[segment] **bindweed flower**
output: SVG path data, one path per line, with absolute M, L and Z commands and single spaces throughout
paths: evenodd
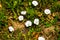
M 48 9 L 45 9 L 44 12 L 46 14 L 50 14 L 52 12 Z
M 8 26 L 10 27 L 8 28 L 10 32 L 14 31 L 14 28 L 12 26 Z
M 39 25 L 39 19 L 35 18 L 37 19 L 34 19 L 34 24 Z
M 39 5 L 38 4 L 38 2 L 36 1 L 32 1 L 32 4 L 35 6 Z
M 45 40 L 45 38 L 43 37 L 38 37 L 38 40 Z
M 22 16 L 23 15 L 26 15 L 26 11 L 21 11 Z
M 21 21 L 25 18 L 21 15 L 18 17 L 19 21 Z
M 32 26 L 32 22 L 30 21 L 26 21 L 25 24 L 26 27 Z

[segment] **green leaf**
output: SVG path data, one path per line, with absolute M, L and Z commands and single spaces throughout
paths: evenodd
M 31 2 L 29 2 L 29 5 L 31 5 Z
M 16 4 L 17 6 L 17 1 L 14 1 L 14 3 L 13 7 L 15 8 Z

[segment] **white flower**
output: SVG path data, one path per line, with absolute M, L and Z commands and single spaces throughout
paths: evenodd
M 26 27 L 32 26 L 32 22 L 28 20 L 28 21 L 25 22 Z
M 21 21 L 25 18 L 21 15 L 18 17 L 19 21 Z
M 21 11 L 22 16 L 23 15 L 26 15 L 26 11 Z
M 38 40 L 45 40 L 45 38 L 43 37 L 38 37 Z
M 10 32 L 14 31 L 14 28 L 12 26 L 8 26 L 10 27 L 8 28 Z
M 35 18 L 37 19 L 34 19 L 34 24 L 39 25 L 39 19 Z
M 35 6 L 39 5 L 38 4 L 38 2 L 36 1 L 32 1 L 32 4 Z
M 46 14 L 50 14 L 52 12 L 48 9 L 45 9 L 44 12 Z

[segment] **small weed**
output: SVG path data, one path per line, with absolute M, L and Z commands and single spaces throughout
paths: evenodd
M 34 11 L 36 11 L 32 8 L 26 8 L 27 12 L 26 18 L 32 20 L 37 16 L 34 15 L 36 15 Z

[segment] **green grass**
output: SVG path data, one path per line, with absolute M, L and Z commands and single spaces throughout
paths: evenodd
M 51 26 L 56 25 L 56 22 L 58 22 L 59 16 L 57 15 L 54 16 L 56 17 L 51 16 L 55 19 L 51 20 L 53 19 L 49 19 L 51 21 L 47 21 L 47 19 L 48 17 L 46 16 L 50 16 L 45 14 L 44 13 L 44 9 L 48 8 L 49 9 L 50 9 L 52 13 L 50 14 L 53 15 L 53 13 L 57 14 L 54 12 L 58 12 L 59 14 L 60 10 L 60 4 L 56 2 L 58 2 L 58 0 L 38 0 L 36 1 L 40 4 L 39 5 L 35 7 L 32 5 L 32 1 L 34 0 L 23 0 L 25 1 L 19 0 L 0 0 L 0 2 L 2 6 L 1 10 L 0 11 L 0 27 L 1 33 L 0 31 L 1 35 L 0 33 L 0 39 L 3 40 L 32 40 L 34 36 L 33 37 L 32 33 L 35 32 L 37 33 L 42 31 L 44 29 L 40 27 L 42 26 L 41 25 L 46 27 L 44 28 L 49 28 Z M 24 20 L 31 20 L 33 22 L 35 18 L 39 18 L 40 20 L 40 24 L 37 26 L 33 24 L 31 27 L 27 28 L 25 28 L 29 31 L 25 34 L 24 34 L 19 30 L 15 30 L 17 31 L 10 33 L 8 30 L 8 26 L 10 25 L 7 24 L 9 19 L 9 17 L 13 17 L 11 19 L 14 21 L 18 21 L 17 17 L 22 14 L 19 13 L 24 10 L 28 11 L 27 12 L 27 13 L 24 17 L 26 18 Z M 41 14 L 43 15 L 40 17 L 37 15 Z M 60 40 L 60 35 L 58 38 L 57 40 Z M 4 28 L 7 28 L 5 31 Z M 24 23 L 25 21 L 22 22 Z M 57 34 L 59 35 L 59 33 Z M 40 33 L 39 35 L 41 35 Z M 39 14 L 38 13 L 39 11 Z M 58 26 L 58 25 L 57 24 L 57 26 Z M 57 32 L 57 31 L 56 30 L 56 32 Z

